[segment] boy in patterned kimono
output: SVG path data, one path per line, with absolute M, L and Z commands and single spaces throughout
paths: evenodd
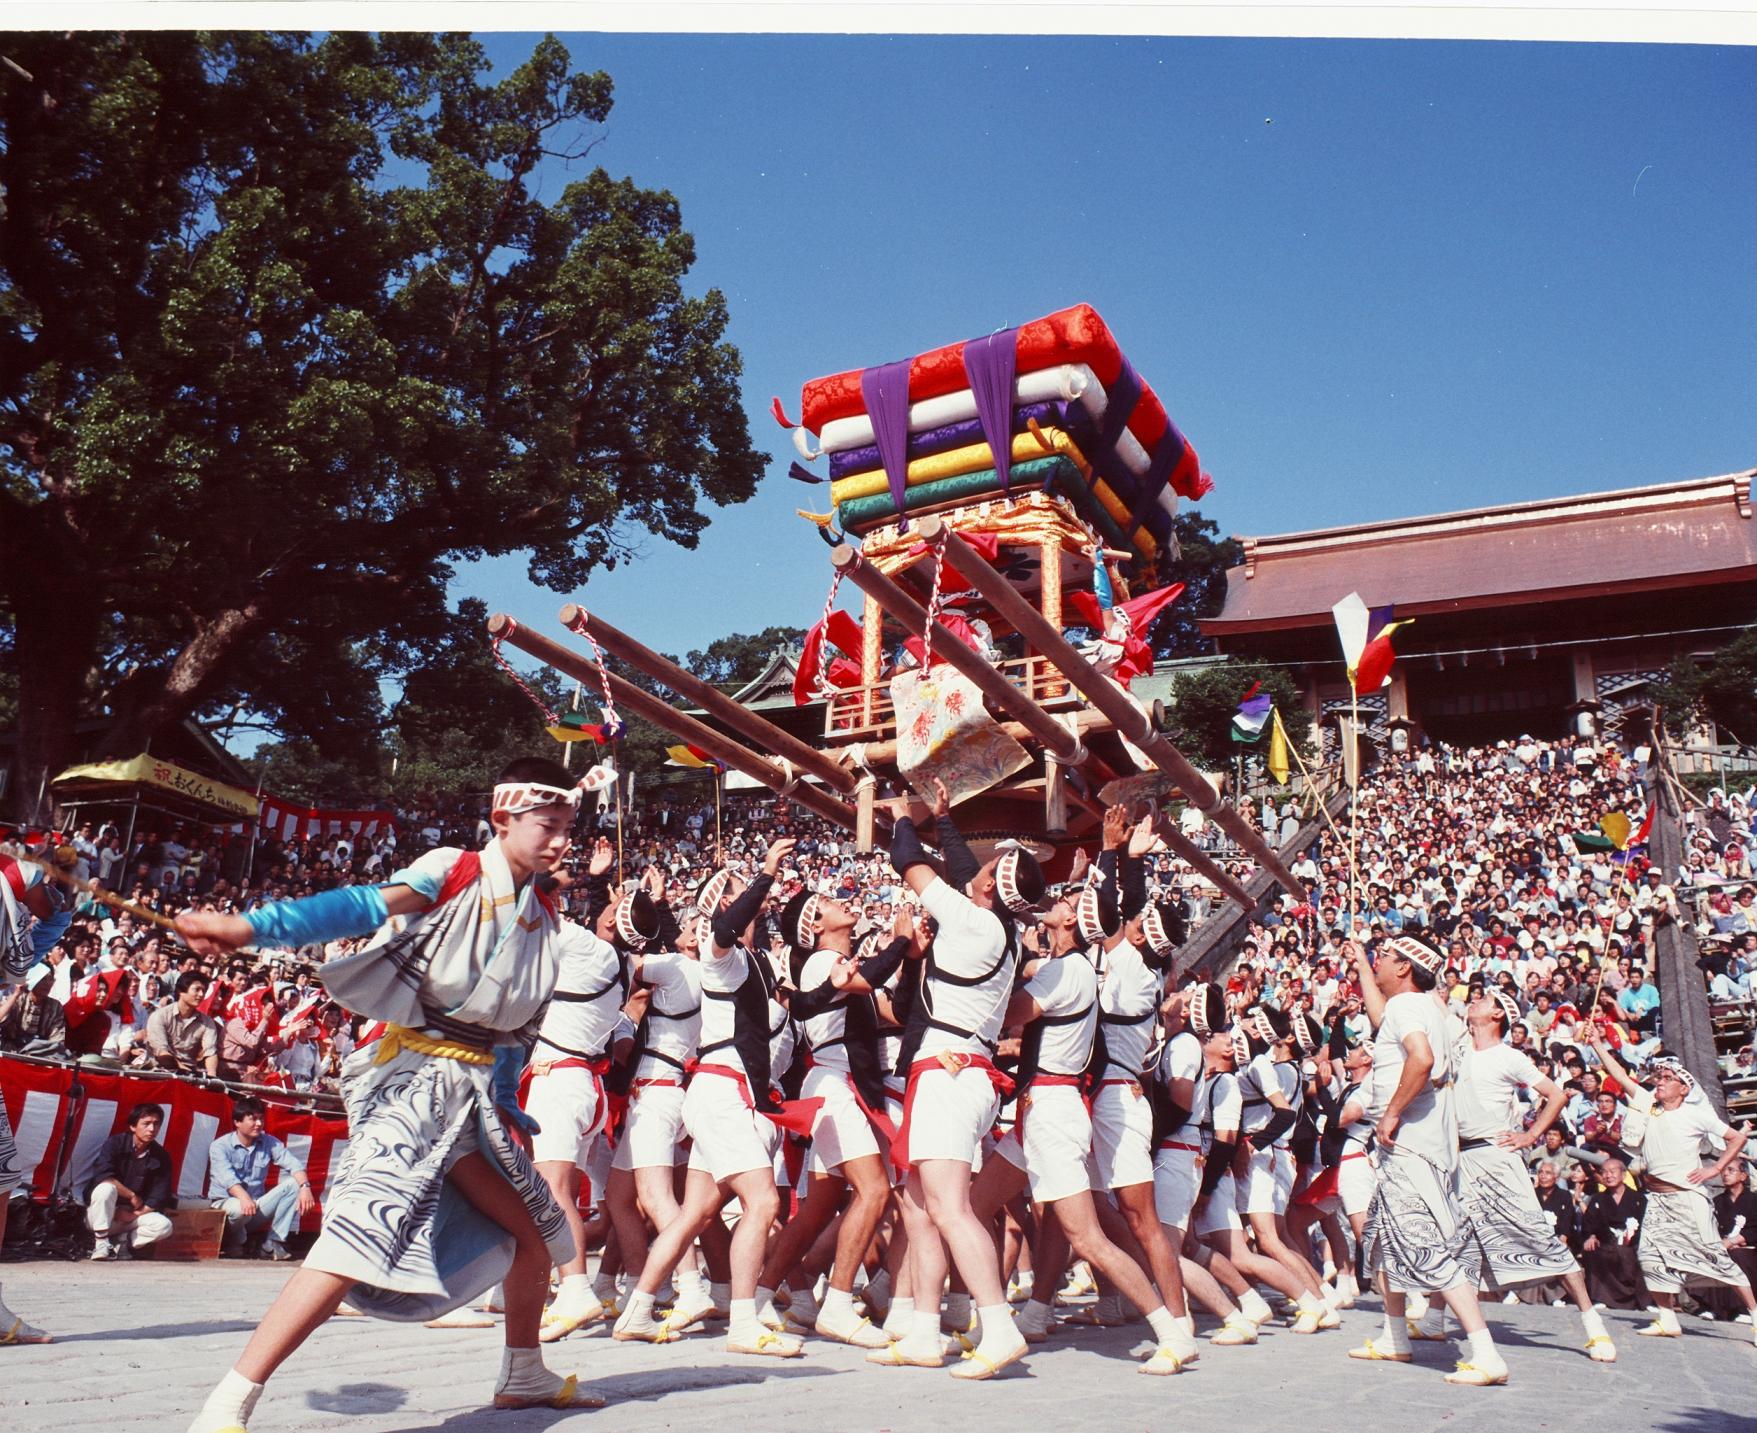
M 331 1186 L 321 1236 L 189 1427 L 189 1433 L 242 1433 L 267 1378 L 345 1299 L 365 1314 L 398 1321 L 429 1321 L 505 1282 L 506 1347 L 493 1401 L 497 1408 L 602 1406 L 542 1364 L 538 1332 L 551 1266 L 573 1258 L 573 1239 L 561 1211 L 505 1123 L 524 1124 L 515 1091 L 526 1047 L 556 983 L 561 917 L 551 886 L 569 847 L 581 795 L 569 772 L 548 759 L 526 758 L 507 766 L 493 789 L 490 842 L 479 852 L 437 848 L 380 886 L 345 887 L 298 901 L 271 903 L 244 916 L 185 912 L 178 930 L 198 953 L 220 957 L 246 945 L 290 947 L 378 931 L 366 948 L 323 966 L 322 981 L 337 1002 L 384 1028 L 346 1060 L 342 1080 L 351 1140 Z

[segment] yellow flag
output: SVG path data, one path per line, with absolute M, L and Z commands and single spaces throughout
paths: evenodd
M 1627 847 L 1632 827 L 1629 817 L 1624 812 L 1610 812 L 1600 818 L 1598 824 L 1600 831 L 1612 844 L 1616 850 L 1623 851 Z
M 1272 727 L 1267 760 L 1268 771 L 1278 785 L 1287 785 L 1289 773 L 1289 758 L 1287 737 L 1280 718 L 1278 709 L 1271 708 Z

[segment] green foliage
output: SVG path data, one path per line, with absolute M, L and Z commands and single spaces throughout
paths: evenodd
M 1704 662 L 1685 654 L 1674 658 L 1654 695 L 1667 732 L 1674 737 L 1682 737 L 1691 726 L 1706 721 L 1716 724 L 1722 740 L 1747 746 L 1757 742 L 1757 629 L 1747 629 Z
M 1220 771 L 1230 768 L 1238 751 L 1258 760 L 1266 759 L 1269 738 L 1267 727 L 1258 742 L 1246 745 L 1232 741 L 1231 722 L 1250 685 L 1259 682 L 1280 712 L 1289 739 L 1309 765 L 1315 758 L 1314 748 L 1306 733 L 1306 713 L 1292 677 L 1283 669 L 1254 662 L 1226 664 L 1178 676 L 1174 682 L 1168 715 L 1167 736 L 1194 761 Z
M 806 629 L 789 626 L 772 626 L 757 634 L 735 633 L 719 639 L 700 651 L 691 651 L 681 665 L 694 675 L 731 693 L 746 685 L 762 674 L 777 651 L 800 644 Z
M 610 77 L 573 71 L 565 48 L 550 36 L 510 75 L 491 81 L 482 49 L 467 36 L 137 31 L 15 34 L 0 109 L 0 605 L 14 621 L 25 775 L 63 760 L 83 702 L 107 704 L 118 718 L 109 745 L 133 753 L 174 722 L 242 702 L 290 736 L 363 761 L 383 722 L 377 684 L 416 670 L 452 620 L 443 597 L 453 561 L 525 551 L 533 580 L 562 592 L 635 553 L 647 533 L 693 548 L 713 505 L 747 500 L 764 465 L 749 441 L 722 294 L 684 292 L 695 250 L 674 196 L 582 165 L 612 107 Z
M 1202 634 L 1197 619 L 1219 614 L 1226 596 L 1226 569 L 1242 562 L 1242 547 L 1234 538 L 1220 538 L 1217 525 L 1192 508 L 1180 511 L 1174 521 L 1181 554 L 1179 561 L 1168 565 L 1161 576 L 1161 583 L 1184 582 L 1186 590 L 1153 626 L 1152 641 L 1156 656 L 1171 658 L 1210 654 L 1215 644 Z

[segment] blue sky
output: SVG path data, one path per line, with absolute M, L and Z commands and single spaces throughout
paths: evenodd
M 794 511 L 827 498 L 784 477 L 793 449 L 766 409 L 776 393 L 795 418 L 804 379 L 901 357 L 1088 300 L 1100 311 L 1218 480 L 1201 509 L 1229 533 L 1256 534 L 1651 483 L 1751 467 L 1757 452 L 1757 51 L 1720 48 L 1448 42 L 565 35 L 575 66 L 609 71 L 617 105 L 591 162 L 677 194 L 700 256 L 690 285 L 726 293 L 754 440 L 774 461 L 753 501 L 718 512 L 694 553 L 654 540 L 636 565 L 594 578 L 578 598 L 661 650 L 682 653 L 730 632 L 815 620 L 828 584 L 827 548 Z M 531 585 L 519 558 L 462 568 L 453 589 L 550 629 L 563 597 Z M 486 36 L 499 73 L 527 55 L 534 36 Z

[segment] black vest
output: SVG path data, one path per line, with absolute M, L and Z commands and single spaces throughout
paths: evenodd
M 747 976 L 737 989 L 731 992 L 703 990 L 704 998 L 733 1002 L 734 1032 L 731 1038 L 699 1047 L 698 1058 L 702 1063 L 711 1063 L 708 1057 L 715 1051 L 729 1047 L 735 1049 L 743 1064 L 752 1101 L 759 1108 L 774 1109 L 771 1085 L 768 1009 L 772 988 L 767 958 L 745 949 Z

